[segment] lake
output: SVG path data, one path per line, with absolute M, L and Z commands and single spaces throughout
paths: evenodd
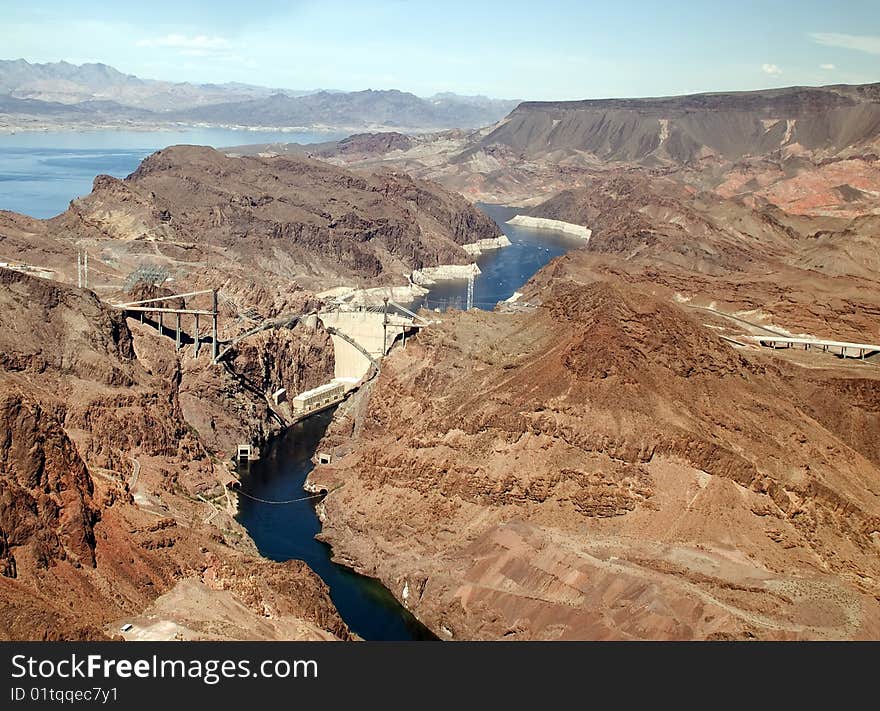
M 475 260 L 482 272 L 474 280 L 474 307 L 484 310 L 492 310 L 498 302 L 509 298 L 519 289 L 540 269 L 552 259 L 584 244 L 583 240 L 560 233 L 542 231 L 509 225 L 506 221 L 521 212 L 515 208 L 495 204 L 477 203 L 477 207 L 494 220 L 500 229 L 511 241 L 511 246 L 485 252 Z M 467 280 L 441 281 L 430 288 L 429 294 L 415 301 L 412 305 L 443 311 L 449 308 L 464 309 L 466 305 Z
M 121 178 L 133 172 L 144 158 L 156 151 L 171 145 L 186 144 L 219 147 L 249 143 L 282 142 L 313 143 L 340 139 L 346 134 L 235 130 L 227 129 L 192 129 L 177 131 L 142 131 L 46 132 L 23 132 L 12 134 L 0 134 L 0 210 L 9 210 L 40 218 L 52 217 L 66 210 L 71 199 L 89 194 L 95 176 L 102 173 Z

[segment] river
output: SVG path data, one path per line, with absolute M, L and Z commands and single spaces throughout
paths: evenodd
M 239 496 L 238 520 L 246 529 L 263 556 L 276 561 L 299 559 L 304 561 L 327 583 L 332 600 L 351 630 L 368 640 L 421 640 L 434 639 L 433 635 L 399 604 L 390 592 L 375 579 L 360 575 L 348 568 L 331 561 L 331 547 L 315 538 L 322 527 L 314 509 L 318 499 L 304 499 L 308 494 L 303 488 L 307 476 L 313 467 L 311 459 L 333 415 L 332 409 L 311 417 L 289 428 L 266 448 L 262 458 L 245 466 L 241 472 L 241 489 L 251 496 L 269 501 L 287 501 L 301 499 L 288 504 L 265 504 L 245 496 Z
M 240 495 L 238 518 L 265 557 L 278 561 L 302 559 L 323 579 L 340 614 L 352 630 L 367 640 L 427 640 L 435 637 L 408 612 L 380 582 L 332 562 L 330 547 L 314 538 L 322 526 L 315 512 L 315 499 L 307 497 L 302 485 L 313 467 L 311 459 L 333 415 L 328 410 L 290 428 L 265 448 L 262 460 L 250 463 L 242 472 L 242 492 L 265 501 L 295 501 L 283 504 L 268 504 Z M 0 209 L 12 210 L 44 219 L 63 212 L 71 199 L 89 193 L 95 174 L 103 173 L 122 178 L 135 170 L 144 157 L 163 147 L 180 143 L 219 146 L 278 141 L 317 142 L 339 138 L 328 134 L 258 133 L 213 129 L 178 132 L 27 133 L 0 135 Z M 477 260 L 482 272 L 475 280 L 474 299 L 475 307 L 491 311 L 497 302 L 508 298 L 551 259 L 583 243 L 577 239 L 506 225 L 517 210 L 501 205 L 479 204 L 480 209 L 493 218 L 512 243 L 509 247 L 484 253 Z M 465 280 L 440 283 L 415 305 L 434 309 L 464 308 L 467 288 Z
M 492 310 L 498 302 L 509 298 L 529 280 L 532 276 L 552 259 L 584 244 L 583 240 L 560 233 L 541 231 L 508 225 L 506 221 L 518 213 L 516 208 L 497 204 L 477 203 L 477 207 L 494 220 L 500 229 L 511 241 L 511 246 L 485 252 L 476 259 L 481 272 L 474 280 L 474 307 L 484 310 Z M 467 280 L 443 281 L 430 288 L 430 293 L 412 304 L 442 311 L 451 308 L 463 309 L 466 305 Z

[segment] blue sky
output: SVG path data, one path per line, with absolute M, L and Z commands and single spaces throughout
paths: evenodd
M 541 100 L 678 94 L 699 91 L 751 89 L 802 84 L 880 82 L 880 0 L 767 1 L 601 0 L 542 0 L 494 2 L 350 1 L 215 0 L 201 3 L 161 0 L 132 3 L 120 0 L 0 0 L 0 55 L 37 61 L 103 62 L 145 78 L 207 82 L 237 81 L 293 89 L 332 88 L 336 89 L 397 88 L 426 96 L 441 91 Z

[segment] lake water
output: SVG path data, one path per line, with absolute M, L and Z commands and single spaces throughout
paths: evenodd
M 559 233 L 545 232 L 509 225 L 506 221 L 518 213 L 517 209 L 501 205 L 478 203 L 478 207 L 496 222 L 499 228 L 511 241 L 511 246 L 485 252 L 476 261 L 482 273 L 476 277 L 474 283 L 474 307 L 485 310 L 492 310 L 498 302 L 509 298 L 519 289 L 540 269 L 552 259 L 584 244 L 583 240 Z M 444 310 L 451 308 L 463 309 L 466 305 L 467 280 L 441 281 L 430 289 L 429 294 L 413 303 L 416 307 Z
M 70 133 L 58 132 L 24 132 L 13 134 L 0 134 L 0 210 L 9 210 L 40 218 L 52 217 L 66 210 L 70 200 L 90 193 L 95 175 L 102 174 L 122 178 L 133 172 L 144 158 L 156 151 L 171 145 L 185 144 L 218 147 L 255 143 L 282 142 L 314 143 L 342 138 L 345 134 L 313 133 L 264 132 L 220 129 L 193 129 L 178 131 L 103 131 Z

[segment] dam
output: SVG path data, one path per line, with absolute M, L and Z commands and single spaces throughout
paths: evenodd
M 276 561 L 303 559 L 327 584 L 334 604 L 349 627 L 366 640 L 432 640 L 436 638 L 377 580 L 361 575 L 334 560 L 331 548 L 319 539 L 321 526 L 316 510 L 320 497 L 309 497 L 303 486 L 322 438 L 333 417 L 333 410 L 325 410 L 291 426 L 267 447 L 262 459 L 242 470 L 241 489 L 250 496 L 240 496 L 237 520 L 245 527 L 262 555 Z M 583 240 L 566 235 L 506 224 L 516 211 L 504 205 L 479 205 L 493 219 L 512 244 L 484 251 L 477 259 L 481 274 L 476 277 L 474 306 L 489 311 L 520 288 L 551 259 L 583 244 Z M 373 358 L 382 356 L 396 340 L 402 340 L 419 321 L 401 313 L 388 315 L 387 332 L 383 327 L 385 317 L 381 306 L 379 311 L 335 311 L 319 315 L 325 326 L 358 341 Z M 467 286 L 464 280 L 438 282 L 429 286 L 429 293 L 408 307 L 414 312 L 421 306 L 438 309 L 463 305 Z M 342 337 L 333 339 L 337 359 L 336 377 L 361 378 L 369 369 L 371 360 Z M 272 505 L 263 501 L 292 501 L 283 505 Z

